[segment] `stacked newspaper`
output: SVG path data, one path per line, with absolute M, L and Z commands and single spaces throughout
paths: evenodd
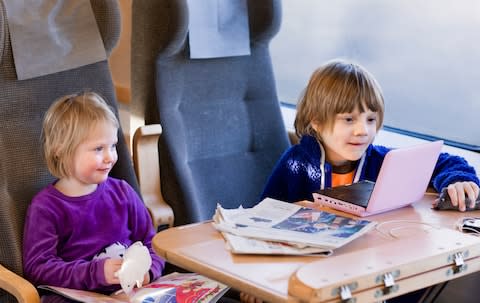
M 316 254 L 325 255 L 330 255 L 333 250 L 346 244 L 372 229 L 376 223 L 368 220 L 350 218 L 320 210 L 303 207 L 299 205 L 267 198 L 252 208 L 225 209 L 218 205 L 213 219 L 213 226 L 222 233 L 230 250 L 234 253 L 255 254 L 275 254 L 308 255 Z

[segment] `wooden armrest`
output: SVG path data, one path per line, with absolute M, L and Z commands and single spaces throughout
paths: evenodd
M 163 225 L 173 226 L 174 218 L 173 210 L 164 199 L 161 193 L 160 174 L 158 143 L 159 138 L 162 132 L 162 127 L 158 124 L 152 124 L 139 127 L 134 134 L 132 142 L 133 148 L 133 159 L 135 170 L 144 202 L 151 214 L 153 223 L 156 228 Z
M 2 266 L 0 264 L 0 288 L 15 296 L 19 303 L 40 303 L 40 297 L 35 287 L 29 282 L 23 278 Z

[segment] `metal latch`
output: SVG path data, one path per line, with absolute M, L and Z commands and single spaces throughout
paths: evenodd
M 377 299 L 388 294 L 396 292 L 399 288 L 399 287 L 395 282 L 395 277 L 398 277 L 401 273 L 397 270 L 393 272 L 388 272 L 386 273 L 382 276 L 377 276 L 376 280 L 376 284 L 377 283 L 383 282 L 384 286 L 382 289 L 380 289 L 376 290 L 374 295 Z
M 383 281 L 385 287 L 384 288 L 382 291 L 382 295 L 386 295 L 394 292 L 398 290 L 398 285 L 395 284 L 395 282 L 394 275 L 391 273 L 389 272 L 384 274 Z
M 386 273 L 383 280 L 384 284 L 387 289 L 391 289 L 395 284 L 395 281 L 393 275 L 390 273 Z
M 463 257 L 463 255 L 461 252 L 457 252 L 454 256 L 454 268 L 453 270 L 454 274 L 458 273 L 464 270 L 466 266 L 465 265 Z
M 340 295 L 342 302 L 352 302 L 352 294 L 350 289 L 348 285 L 344 285 L 340 287 Z
M 339 296 L 342 303 L 355 303 L 357 299 L 353 297 L 352 292 L 353 291 L 355 291 L 358 287 L 358 283 L 355 281 L 341 286 L 333 288 L 331 293 L 333 297 Z

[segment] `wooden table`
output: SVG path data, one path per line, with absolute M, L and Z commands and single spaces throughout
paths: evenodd
M 316 261 L 328 263 L 337 262 L 334 260 L 344 260 L 353 253 L 366 254 L 367 250 L 379 250 L 386 245 L 395 241 L 402 241 L 411 237 L 427 237 L 430 232 L 440 227 L 451 229 L 455 229 L 455 223 L 460 219 L 466 216 L 480 216 L 480 212 L 463 213 L 455 211 L 433 211 L 430 206 L 435 197 L 426 195 L 423 200 L 406 207 L 393 211 L 369 217 L 367 219 L 379 222 L 377 229 L 372 231 L 335 251 L 333 256 L 327 258 L 310 256 L 270 256 L 248 255 L 235 255 L 226 250 L 224 241 L 220 233 L 214 229 L 210 222 L 206 222 L 171 228 L 157 234 L 153 240 L 153 247 L 157 253 L 171 263 L 191 271 L 197 272 L 222 282 L 239 290 L 244 291 L 269 302 L 299 302 L 299 298 L 289 295 L 288 289 L 290 277 L 305 265 Z M 405 246 L 405 251 L 398 251 L 398 254 L 403 254 L 409 249 Z M 416 289 L 426 286 L 416 285 Z

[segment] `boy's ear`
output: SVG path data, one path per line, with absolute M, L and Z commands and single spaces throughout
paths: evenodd
M 318 134 L 319 134 L 321 129 L 320 125 L 316 120 L 312 120 L 310 123 L 311 126 L 314 131 Z

